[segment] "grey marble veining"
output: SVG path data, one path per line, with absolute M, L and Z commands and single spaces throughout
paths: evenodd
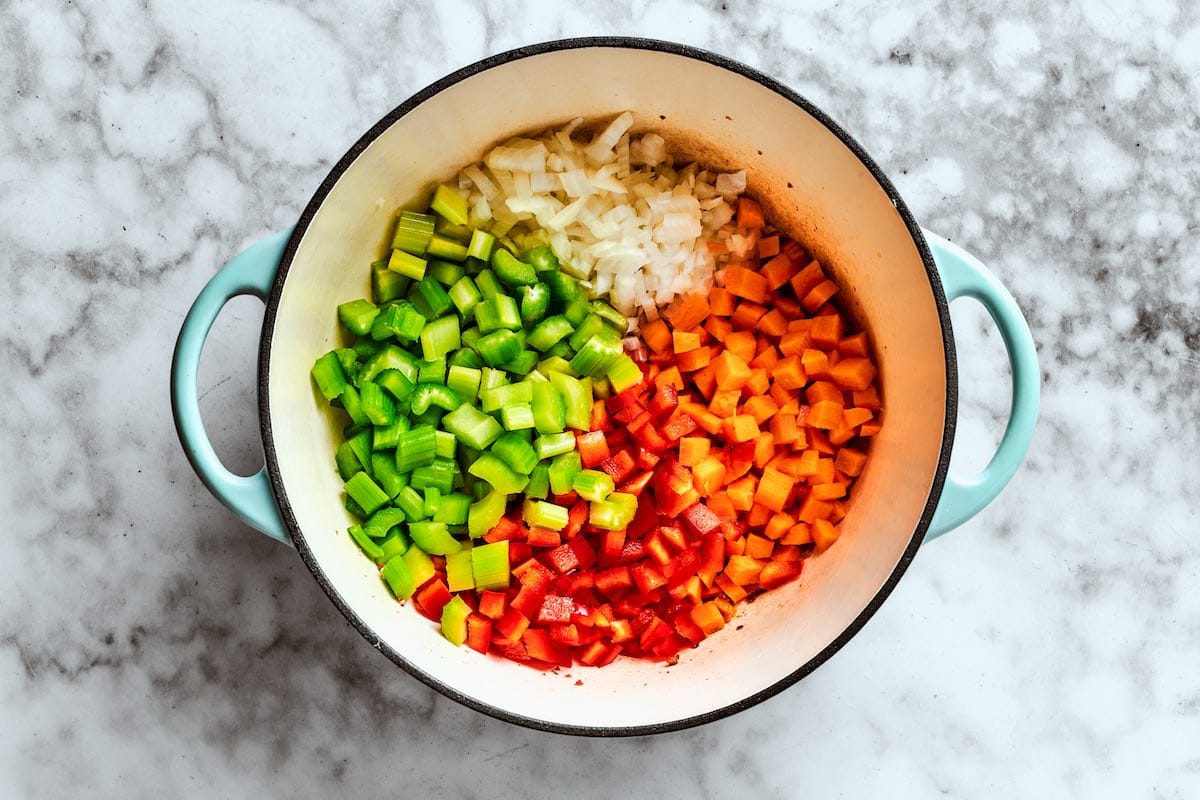
M 0 296 L 4 296 L 0 441 L 6 464 L 0 492 L 0 797 L 349 796 L 392 794 L 457 797 L 526 796 L 1198 797 L 1200 788 L 1200 240 L 1200 15 L 1192 2 L 956 3 L 614 2 L 566 12 L 558 3 L 444 0 L 407 3 L 0 2 Z M 254 534 L 208 496 L 181 455 L 170 418 L 166 377 L 174 336 L 192 299 L 216 268 L 244 245 L 293 221 L 327 170 L 358 135 L 411 93 L 456 67 L 526 42 L 600 33 L 643 35 L 700 45 L 763 69 L 805 94 L 851 131 L 890 174 L 922 223 L 978 253 L 1014 291 L 1038 339 L 1044 373 L 1043 414 L 1027 464 L 992 507 L 922 553 L 882 610 L 844 650 L 798 686 L 752 710 L 700 729 L 651 739 L 596 742 L 525 731 L 457 706 L 397 670 L 345 624 L 293 553 Z M 200 381 L 207 424 L 228 463 L 247 472 L 258 466 L 252 361 L 261 308 L 247 299 L 227 308 L 207 349 Z M 964 389 L 955 465 L 978 469 L 999 437 L 1008 402 L 1000 339 L 976 307 L 954 308 Z

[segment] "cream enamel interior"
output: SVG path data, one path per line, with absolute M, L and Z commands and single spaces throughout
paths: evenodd
M 610 728 L 668 723 L 722 709 L 786 678 L 834 641 L 868 605 L 898 565 L 927 502 L 941 451 L 946 403 L 946 362 L 939 316 L 922 259 L 893 203 L 867 169 L 836 136 L 796 104 L 738 73 L 684 56 L 644 49 L 591 47 L 545 53 L 498 65 L 444 89 L 399 119 L 363 151 L 332 188 L 302 238 L 283 286 L 270 347 L 269 404 L 280 478 L 304 540 L 330 584 L 371 631 L 418 669 L 482 704 L 550 724 Z M 802 580 L 741 607 L 733 624 L 670 667 L 623 659 L 604 669 L 572 668 L 569 676 L 542 673 L 447 644 L 428 621 L 396 603 L 344 530 L 349 521 L 332 461 L 339 428 L 309 382 L 312 360 L 340 343 L 333 306 L 369 292 L 367 263 L 381 257 L 397 207 L 421 199 L 433 183 L 480 156 L 489 145 L 514 133 L 545 128 L 577 116 L 600 120 L 628 109 L 635 112 L 638 128 L 654 127 L 706 162 L 746 167 L 752 191 L 765 199 L 774 218 L 823 258 L 846 291 L 855 314 L 868 324 L 881 370 L 888 413 L 836 547 L 809 562 Z

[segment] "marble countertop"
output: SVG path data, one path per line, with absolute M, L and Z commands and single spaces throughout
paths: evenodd
M 0 441 L 8 465 L 0 489 L 0 793 L 3 797 L 346 796 L 374 795 L 576 797 L 1193 797 L 1200 796 L 1200 285 L 1200 16 L 1189 2 L 1014 2 L 812 3 L 624 0 L 566 12 L 557 4 L 459 0 L 377 3 L 16 2 L 0 3 L 0 285 L 4 372 Z M 1010 287 L 1028 315 L 1044 364 L 1043 413 L 1027 464 L 992 507 L 921 552 L 894 595 L 840 654 L 792 689 L 752 710 L 703 728 L 647 739 L 600 742 L 518 729 L 454 704 L 399 671 L 343 621 L 293 552 L 251 532 L 204 491 L 180 451 L 171 421 L 166 378 L 174 338 L 190 302 L 219 265 L 245 245 L 294 221 L 327 170 L 359 134 L 414 91 L 463 64 L 525 43 L 599 33 L 643 35 L 701 45 L 764 70 L 808 96 L 855 135 L 891 175 L 921 222 L 980 255 Z M 227 307 L 204 354 L 201 406 L 218 449 L 234 469 L 258 468 L 253 365 L 262 306 L 243 298 Z M 1001 432 L 1009 395 L 1000 339 L 976 307 L 954 308 L 964 387 L 955 464 L 966 471 L 984 464 Z

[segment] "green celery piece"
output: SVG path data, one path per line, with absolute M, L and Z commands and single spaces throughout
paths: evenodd
M 563 311 L 563 315 L 574 325 L 580 325 L 586 318 L 590 311 L 590 307 L 586 295 L 581 294 L 580 296 L 566 304 Z
M 516 300 L 505 294 L 498 294 L 479 303 L 474 309 L 475 320 L 480 330 L 484 334 L 499 330 L 507 330 L 516 331 L 522 329 L 522 320 Z
M 523 518 L 528 525 L 535 527 L 539 527 L 557 531 L 565 529 L 569 521 L 568 508 L 541 500 L 526 499 L 523 506 Z
M 395 449 L 400 436 L 411 427 L 408 418 L 404 416 L 397 416 L 391 425 L 377 426 L 373 429 L 373 438 L 372 447 L 375 451 Z
M 614 392 L 621 392 L 641 384 L 643 380 L 643 374 L 639 366 L 627 355 L 623 353 L 607 368 L 606 375 Z
M 566 405 L 562 395 L 552 382 L 533 384 L 531 405 L 534 425 L 538 432 L 542 434 L 551 434 L 564 432 L 566 428 Z
M 481 407 L 485 412 L 490 413 L 498 411 L 505 406 L 516 404 L 532 403 L 534 383 L 521 381 L 482 390 L 480 392 Z
M 491 489 L 470 506 L 468 514 L 468 532 L 472 539 L 481 537 L 497 524 L 505 512 L 508 498 L 506 494 Z
M 448 363 L 451 366 L 459 366 L 478 370 L 483 367 L 483 362 L 476 352 L 466 347 L 461 347 L 449 356 Z
M 361 526 L 357 525 L 350 525 L 347 530 L 349 534 L 365 555 L 372 560 L 378 563 L 382 561 L 383 557 L 383 549 L 372 539 L 367 535 Z
M 467 472 L 472 475 L 485 481 L 491 485 L 495 491 L 505 494 L 512 494 L 522 491 L 528 483 L 528 477 L 516 472 L 504 461 L 496 455 L 486 452 L 473 462 Z
M 415 522 L 409 524 L 409 534 L 414 544 L 430 555 L 446 555 L 459 552 L 462 548 L 462 544 L 456 540 L 449 534 L 446 523 L 434 522 Z
M 463 244 L 452 239 L 435 235 L 430 240 L 427 250 L 427 255 L 433 258 L 444 259 L 456 262 L 463 262 L 469 254 L 468 248 Z
M 467 199 L 455 188 L 446 184 L 439 184 L 434 193 L 430 206 L 430 209 L 452 224 L 457 225 L 468 225 L 468 208 Z
M 350 348 L 340 348 L 333 351 L 337 357 L 348 380 L 352 380 L 360 369 L 357 359 L 358 355 L 354 349 Z
M 532 408 L 527 404 L 514 404 L 501 408 L 501 421 L 504 428 L 508 431 L 526 431 L 535 427 L 535 423 Z
M 396 470 L 394 453 L 374 453 L 371 458 L 373 477 L 388 496 L 394 500 L 402 489 L 409 484 L 407 477 Z
M 446 580 L 449 591 L 456 592 L 474 589 L 475 584 L 472 566 L 472 548 L 461 549 L 446 557 Z
M 574 330 L 571 324 L 564 316 L 550 316 L 538 323 L 528 335 L 527 344 L 539 351 L 544 352 L 570 334 Z
M 404 301 L 388 306 L 375 319 L 370 332 L 371 337 L 377 341 L 382 341 L 390 337 L 394 337 L 406 343 L 415 342 L 427 320 L 409 303 Z
M 537 282 L 537 276 L 532 266 L 520 260 L 508 250 L 502 249 L 496 249 L 492 254 L 490 264 L 497 278 L 503 283 L 509 286 L 531 285 Z
M 347 494 L 344 499 L 344 506 L 347 511 L 358 519 L 364 521 L 369 515 L 354 499 Z M 361 475 L 366 473 L 357 473 Z
M 398 493 L 394 501 L 397 507 L 403 510 L 409 523 L 418 522 L 425 519 L 424 498 L 412 485 L 405 485 Z
M 375 380 L 379 375 L 388 370 L 396 370 L 411 382 L 415 382 L 417 374 L 415 358 L 400 347 L 388 343 L 367 359 L 363 365 L 360 380 Z M 396 399 L 405 399 L 396 394 Z
M 410 254 L 400 250 L 393 250 L 388 262 L 388 269 L 412 279 L 419 281 L 424 277 L 427 265 L 426 260 L 416 255 Z
M 590 423 L 592 404 L 592 394 L 590 386 L 566 373 L 554 371 L 548 375 L 552 384 L 559 390 L 563 397 L 566 410 L 565 419 L 567 426 L 579 430 L 586 431 L 590 429 Z
M 501 459 L 507 466 L 520 475 L 529 475 L 539 460 L 532 446 L 519 435 L 512 431 L 501 436 L 492 446 L 491 452 Z M 478 477 L 485 477 L 477 472 L 471 472 Z
M 376 383 L 364 380 L 359 388 L 361 408 L 363 413 L 373 425 L 382 426 L 389 426 L 395 421 L 396 413 L 393 401 Z
M 470 551 L 474 588 L 481 590 L 491 590 L 508 588 L 510 578 L 509 553 L 509 541 L 499 541 L 473 547 Z
M 628 329 L 628 319 L 620 312 L 609 304 L 601 300 L 593 300 L 590 305 L 591 312 L 599 316 L 617 332 L 620 336 L 624 336 Z
M 570 431 L 559 434 L 550 434 L 541 436 L 534 440 L 533 445 L 535 450 L 540 458 L 547 458 L 566 453 L 574 449 L 575 445 L 575 437 Z
M 538 371 L 549 379 L 552 372 L 562 372 L 572 376 L 570 370 L 569 361 L 565 358 L 556 355 L 552 355 L 541 360 L 538 365 Z
M 433 517 L 434 522 L 442 522 L 452 525 L 462 525 L 467 523 L 469 510 L 471 503 L 471 498 L 467 495 L 458 492 L 442 495 L 438 508 Z
M 569 360 L 575 356 L 574 352 L 567 342 L 560 341 L 550 348 L 543 354 L 545 358 L 556 358 L 566 361 L 567 365 L 565 369 L 569 374 L 575 374 L 570 370 Z
M 574 481 L 582 468 L 580 456 L 576 450 L 559 454 L 553 458 L 549 467 L 549 475 L 550 491 L 555 495 L 565 494 L 573 490 Z
M 371 460 L 373 448 L 373 432 L 368 428 L 352 435 L 346 442 L 365 471 L 373 475 Z
M 423 359 L 427 361 L 432 361 L 444 357 L 461 346 L 459 321 L 456 316 L 446 316 L 429 323 L 425 326 L 420 335 Z
M 420 587 L 436 575 L 436 570 L 428 554 L 418 547 L 410 547 L 401 557 L 412 574 L 415 586 Z
M 436 260 L 438 261 L 430 261 L 427 268 L 427 276 L 432 277 L 445 287 L 451 287 L 465 275 L 465 270 L 462 265 L 448 261 Z
M 338 448 L 335 453 L 335 461 L 338 472 L 343 482 L 347 481 L 356 473 L 364 470 L 363 466 L 359 460 L 349 442 L 343 442 Z
M 344 326 L 352 333 L 358 336 L 364 336 L 370 332 L 373 321 L 379 313 L 379 308 L 373 303 L 364 299 L 360 299 L 341 304 L 337 308 L 339 319 Z
M 532 265 L 538 275 L 549 272 L 557 272 L 559 268 L 559 261 L 550 246 L 542 244 L 522 253 L 522 260 Z
M 474 280 L 468 276 L 463 276 L 450 288 L 448 295 L 464 320 L 473 319 L 474 310 L 483 298 L 481 293 Z
M 419 384 L 423 383 L 428 384 L 444 384 L 447 370 L 447 362 L 445 357 L 442 356 L 437 358 L 429 360 L 419 360 L 417 363 L 417 376 L 414 381 Z
M 384 346 L 381 342 L 378 342 L 371 338 L 363 337 L 358 337 L 351 348 L 355 355 L 356 361 L 361 362 L 366 362 L 372 356 L 381 350 Z
M 544 462 L 539 462 L 534 468 L 530 475 L 530 481 L 525 491 L 526 497 L 536 499 L 545 499 L 549 493 L 549 465 Z
M 389 501 L 389 497 L 370 476 L 363 472 L 359 472 L 352 476 L 345 484 L 345 489 L 349 498 L 355 501 L 367 515 L 371 514 Z
M 637 497 L 626 493 L 613 492 L 606 501 L 591 503 L 589 511 L 589 521 L 594 527 L 604 530 L 619 530 L 626 527 L 632 522 L 637 510 Z
M 468 256 L 485 261 L 489 260 L 495 244 L 496 240 L 495 236 L 488 232 L 481 229 L 475 229 L 472 234 L 468 248 Z
M 446 385 L 435 383 L 420 383 L 414 390 L 411 401 L 411 410 L 414 415 L 424 414 L 431 406 L 447 411 L 455 410 L 463 403 L 457 393 Z
M 496 367 L 502 365 L 518 355 L 523 348 L 520 336 L 508 330 L 498 330 L 481 337 L 477 343 L 477 348 L 480 355 L 489 366 Z
M 354 387 L 347 385 L 340 397 L 342 406 L 355 424 L 363 426 L 369 425 L 370 421 L 363 411 L 358 391 Z
M 363 527 L 367 534 L 375 539 L 380 539 L 387 535 L 397 526 L 408 522 L 404 511 L 398 507 L 386 506 L 373 513 Z
M 456 595 L 443 607 L 441 619 L 441 634 L 453 645 L 460 646 L 466 641 L 467 631 L 467 618 L 471 612 L 470 608 L 460 596 Z
M 414 308 L 428 320 L 438 318 L 454 307 L 452 300 L 440 283 L 433 276 L 427 276 L 415 285 L 411 300 Z
M 535 325 L 545 317 L 549 308 L 550 295 L 548 286 L 544 283 L 539 282 L 529 286 L 522 287 L 520 294 L 520 313 L 522 321 L 526 326 Z
M 572 349 L 578 350 L 593 336 L 603 334 L 605 339 L 620 340 L 614 330 L 607 326 L 603 318 L 596 314 L 589 314 L 567 340 Z
M 509 384 L 510 380 L 503 370 L 490 367 L 483 367 L 481 370 L 480 395 L 484 391 Z
M 413 470 L 410 477 L 410 484 L 414 489 L 421 490 L 433 487 L 444 493 L 449 493 L 452 489 L 456 469 L 453 461 L 446 459 L 435 459 L 433 463 L 418 467 Z
M 436 218 L 435 231 L 437 235 L 457 241 L 461 243 L 465 243 L 469 240 L 472 230 L 469 225 L 461 225 L 452 223 L 440 216 Z
M 331 351 L 317 359 L 311 371 L 312 379 L 327 401 L 339 397 L 347 385 L 347 380 L 336 353 Z
M 602 334 L 597 334 L 587 340 L 570 361 L 571 368 L 574 373 L 583 377 L 596 377 L 604 375 L 608 368 L 622 353 L 619 341 L 611 341 Z
M 537 353 L 531 350 L 523 350 L 503 365 L 503 368 L 508 372 L 520 375 L 528 375 L 533 369 L 537 362 L 538 358 Z
M 599 470 L 583 469 L 576 474 L 572 483 L 573 489 L 583 498 L 589 501 L 598 502 L 606 500 L 615 490 L 615 485 L 611 476 Z
M 382 551 L 382 559 L 377 563 L 384 563 L 396 556 L 402 555 L 409 547 L 409 541 L 399 528 L 394 528 L 377 541 Z
M 382 567 L 381 576 L 395 596 L 400 599 L 407 599 L 412 595 L 416 588 L 414 577 L 406 562 L 401 558 L 390 558 Z
M 446 385 L 463 401 L 470 402 L 474 401 L 478 396 L 481 373 L 479 369 L 451 364 L 449 368 L 446 381 Z
M 372 292 L 376 303 L 384 303 L 404 296 L 410 286 L 410 279 L 387 268 L 387 260 L 372 265 Z
M 442 430 L 435 430 L 435 446 L 436 458 L 454 459 L 456 454 L 456 447 L 457 441 L 452 433 Z
M 418 425 L 403 433 L 398 440 L 396 451 L 397 468 L 400 473 L 409 472 L 419 466 L 432 463 L 436 455 L 436 441 L 433 427 L 428 425 Z
M 409 211 L 401 211 L 398 217 L 396 228 L 392 243 L 393 250 L 398 250 L 417 256 L 424 255 L 428 243 L 434 232 L 435 222 L 432 215 Z
M 413 381 L 398 369 L 385 369 L 375 377 L 374 382 L 389 393 L 397 401 L 408 401 L 415 387 Z
M 432 487 L 424 489 L 424 514 L 427 519 L 433 519 L 435 516 L 440 505 L 441 497 L 441 493 L 439 489 Z
M 486 269 L 474 276 L 475 283 L 483 299 L 489 299 L 499 294 L 503 293 L 503 288 L 493 271 Z
M 442 418 L 442 427 L 453 435 L 464 445 L 477 450 L 483 450 L 493 443 L 503 432 L 501 426 L 492 416 L 485 414 L 471 404 L 464 404 Z

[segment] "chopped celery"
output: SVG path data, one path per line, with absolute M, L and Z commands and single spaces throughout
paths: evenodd
M 467 618 L 471 612 L 469 606 L 456 594 L 443 608 L 441 619 L 441 633 L 451 643 L 456 646 L 460 646 L 465 642 L 467 634 Z
M 359 389 L 362 412 L 370 421 L 373 425 L 384 426 L 391 425 L 395 420 L 395 406 L 391 398 L 376 384 L 370 381 L 362 381 Z
M 554 371 L 548 376 L 553 386 L 562 394 L 565 404 L 565 419 L 567 426 L 579 430 L 588 431 L 590 426 L 592 403 L 592 395 L 590 386 L 566 373 Z
M 491 451 L 514 471 L 522 475 L 529 475 L 539 459 L 532 446 L 519 435 L 513 432 L 503 434 L 493 445 Z M 479 477 L 487 478 L 477 472 L 471 472 Z M 471 469 L 476 469 L 474 464 Z
M 474 280 L 479 292 L 484 299 L 489 299 L 499 294 L 503 293 L 503 289 L 494 272 L 485 269 L 475 276 Z
M 427 275 L 436 280 L 445 287 L 451 287 L 465 275 L 465 270 L 462 265 L 448 261 L 436 260 L 438 261 L 430 261 L 427 268 Z
M 550 530 L 561 531 L 567 526 L 569 520 L 568 509 L 562 506 L 540 500 L 525 500 L 523 506 L 523 520 L 531 526 L 545 528 Z
M 406 562 L 401 558 L 391 558 L 384 564 L 380 574 L 392 592 L 397 598 L 406 599 L 412 595 L 416 588 L 414 577 Z
M 383 563 L 395 556 L 403 555 L 409 548 L 409 541 L 399 528 L 393 528 L 377 541 L 382 551 L 382 556 L 379 563 Z
M 620 337 L 613 328 L 606 324 L 603 318 L 596 314 L 589 314 L 568 339 L 568 343 L 574 350 L 578 350 L 593 336 L 599 335 L 606 340 L 618 341 Z
M 478 500 L 470 505 L 468 516 L 468 531 L 471 538 L 479 538 L 489 531 L 496 525 L 504 514 L 507 502 L 507 494 L 498 491 L 490 490 Z
M 411 301 L 416 310 L 427 319 L 435 319 L 454 307 L 450 297 L 440 283 L 433 276 L 429 276 L 416 283 L 411 296 Z
M 376 426 L 373 430 L 373 437 L 372 448 L 377 451 L 394 449 L 399 439 L 400 435 L 411 427 L 408 417 L 397 415 L 392 425 Z
M 482 295 L 474 280 L 467 276 L 463 276 L 449 289 L 448 296 L 465 321 L 472 319 L 474 310 L 482 300 Z
M 395 507 L 385 506 L 374 513 L 362 527 L 371 538 L 379 539 L 387 535 L 394 527 L 407 522 L 407 518 L 403 510 Z
M 411 485 L 407 485 L 400 490 L 394 501 L 397 507 L 404 511 L 409 523 L 425 520 L 424 499 Z
M 469 590 L 475 588 L 475 584 L 472 563 L 472 552 L 474 548 L 460 550 L 446 557 L 446 566 L 447 586 L 450 592 Z
M 344 499 L 344 506 L 347 511 L 360 520 L 365 520 L 369 515 L 354 499 L 347 494 Z
M 483 367 L 481 370 L 480 392 L 509 384 L 510 382 L 507 376 L 503 370 L 490 367 Z
M 349 480 L 355 473 L 363 471 L 364 467 L 355 454 L 353 449 L 348 442 L 343 442 L 338 448 L 335 454 L 335 462 L 339 475 L 344 482 Z
M 428 425 L 419 425 L 400 435 L 396 450 L 396 459 L 398 472 L 409 472 L 419 466 L 430 463 L 434 460 L 436 453 L 436 441 L 433 427 Z
M 411 409 L 414 415 L 424 414 L 431 406 L 447 411 L 455 410 L 463 403 L 457 393 L 445 385 L 438 383 L 421 383 L 416 386 L 411 399 Z
M 452 490 L 456 468 L 453 461 L 449 459 L 435 459 L 433 463 L 420 466 L 413 470 L 410 477 L 410 483 L 413 488 L 419 490 L 430 488 L 435 488 L 444 493 L 448 493 Z
M 430 360 L 421 360 L 417 362 L 417 375 L 415 381 L 417 383 L 436 384 L 444 384 L 447 367 L 445 357 L 440 357 Z
M 615 392 L 622 392 L 643 382 L 643 374 L 640 367 L 627 355 L 623 353 L 607 368 L 606 375 L 610 384 Z
M 603 530 L 619 530 L 626 527 L 632 522 L 637 510 L 637 498 L 630 494 L 614 492 L 604 501 L 590 503 L 589 522 L 594 526 Z
M 436 570 L 428 554 L 418 547 L 410 547 L 401 557 L 412 574 L 415 586 L 421 586 L 436 575 Z
M 461 443 L 477 450 L 484 449 L 494 442 L 503 432 L 500 424 L 491 416 L 483 413 L 471 404 L 464 404 L 441 419 L 443 428 L 454 435 Z
M 435 233 L 440 236 L 464 243 L 467 242 L 471 235 L 472 229 L 469 225 L 463 224 L 455 224 L 442 217 L 437 217 L 435 225 Z
M 404 487 L 408 485 L 408 478 L 396 469 L 394 455 L 390 453 L 374 453 L 371 458 L 371 462 L 374 479 L 387 494 L 390 498 L 394 499 Z
M 495 244 L 496 240 L 494 235 L 481 229 L 477 229 L 473 231 L 468 248 L 468 256 L 485 261 L 489 260 Z
M 572 483 L 573 489 L 584 499 L 595 502 L 604 501 L 615 489 L 613 478 L 608 474 L 598 470 L 584 469 L 576 474 Z
M 571 368 L 574 373 L 581 376 L 594 377 L 603 375 L 607 369 L 621 354 L 621 347 L 619 341 L 611 341 L 601 333 L 593 336 L 586 341 L 570 361 Z
M 564 316 L 551 316 L 538 323 L 528 335 L 527 342 L 530 346 L 540 351 L 544 352 L 557 343 L 572 332 L 573 326 Z
M 522 321 L 516 300 L 505 294 L 498 294 L 481 302 L 474 308 L 475 320 L 481 332 L 486 334 L 493 331 L 505 329 L 515 331 L 522 329 Z
M 481 590 L 508 588 L 509 583 L 510 570 L 509 557 L 509 541 L 499 541 L 473 547 L 470 551 L 474 588 Z
M 550 434 L 541 436 L 534 440 L 533 445 L 539 458 L 547 458 L 572 451 L 575 447 L 575 437 L 570 431 L 559 434 Z
M 349 498 L 355 501 L 366 514 L 370 514 L 389 501 L 389 496 L 364 472 L 359 472 L 352 476 L 345 484 L 345 489 Z
M 508 250 L 502 249 L 496 249 L 492 254 L 490 264 L 497 278 L 506 285 L 511 286 L 531 285 L 537 282 L 537 276 L 532 266 L 520 260 Z
M 559 495 L 572 491 L 575 479 L 582 469 L 581 459 L 578 451 L 573 449 L 568 452 L 564 452 L 554 457 L 549 466 L 549 481 L 551 494 Z
M 540 279 L 547 284 L 553 299 L 561 304 L 567 305 L 585 295 L 577 280 L 561 271 L 547 271 L 540 274 Z
M 387 268 L 387 260 L 372 265 L 372 292 L 376 303 L 383 303 L 404 296 L 410 286 L 410 279 Z
M 318 358 L 311 371 L 312 378 L 326 400 L 332 400 L 340 395 L 347 385 L 346 377 L 336 354 L 331 351 Z
M 456 453 L 456 438 L 450 433 L 443 430 L 435 430 L 435 447 L 436 457 L 454 460 Z
M 370 420 L 365 415 L 361 407 L 361 403 L 358 392 L 353 386 L 347 385 L 343 391 L 340 399 L 342 406 L 355 424 L 365 426 L 370 424 Z
M 469 510 L 472 498 L 464 494 L 453 492 L 442 496 L 433 518 L 434 522 L 442 522 L 452 525 L 461 525 L 467 523 Z
M 393 250 L 388 262 L 388 269 L 415 280 L 420 280 L 424 277 L 427 265 L 426 260 L 418 256 L 399 250 Z
M 467 199 L 456 189 L 446 184 L 439 184 L 434 193 L 430 206 L 431 210 L 435 212 L 449 222 L 455 225 L 468 225 L 468 208 Z
M 428 244 L 427 255 L 434 258 L 445 259 L 458 262 L 464 261 L 468 255 L 468 248 L 463 244 L 452 239 L 434 235 Z
M 459 552 L 462 548 L 462 544 L 456 540 L 449 534 L 446 523 L 436 522 L 414 522 L 409 525 L 409 533 L 414 544 L 430 555 L 446 555 Z
M 427 519 L 433 519 L 435 516 L 440 506 L 441 497 L 441 493 L 439 489 L 434 487 L 428 487 L 423 491 L 424 499 L 424 514 Z
M 568 303 L 567 303 L 563 311 L 563 315 L 574 325 L 579 325 L 585 320 L 590 311 L 590 307 L 585 295 L 582 294 Z
M 381 388 L 385 390 L 397 401 L 405 401 L 409 399 L 414 388 L 414 384 L 404 373 L 397 369 L 385 369 L 376 376 L 375 381 Z
M 480 394 L 481 406 L 484 411 L 490 413 L 498 411 L 505 406 L 515 404 L 531 403 L 533 395 L 534 384 L 526 381 L 508 384 L 482 390 Z
M 623 336 L 628 329 L 628 324 L 629 320 L 620 312 L 609 304 L 601 300 L 593 300 L 590 305 L 591 312 L 601 317 L 616 330 L 619 335 Z
M 460 347 L 460 331 L 458 318 L 454 316 L 447 316 L 432 322 L 426 325 L 420 336 L 423 360 L 431 361 L 443 357 Z
M 411 342 L 416 341 L 427 319 L 410 304 L 406 302 L 389 306 L 376 317 L 370 332 L 372 338 L 379 341 L 394 337 L 404 342 Z
M 358 299 L 338 306 L 337 310 L 340 321 L 349 331 L 360 337 L 370 332 L 372 324 L 379 313 L 379 308 L 374 304 L 364 299 Z
M 478 370 L 483 367 L 483 362 L 476 352 L 466 347 L 461 347 L 449 356 L 448 363 L 451 366 L 459 366 Z
M 375 380 L 377 376 L 390 369 L 396 370 L 411 382 L 415 382 L 417 376 L 416 359 L 404 350 L 389 343 L 367 359 L 362 368 L 360 380 Z M 396 399 L 405 399 L 397 395 Z
M 542 434 L 564 433 L 566 424 L 566 406 L 562 395 L 551 382 L 533 384 L 531 401 L 533 422 L 538 432 Z
M 570 375 L 570 366 L 568 361 L 563 357 L 556 355 L 550 355 L 539 362 L 538 369 L 549 381 L 551 373 L 556 372 L 562 372 Z
M 446 384 L 458 397 L 467 402 L 473 401 L 478 396 L 481 373 L 479 369 L 455 365 L 450 365 L 447 376 Z
M 364 430 L 354 434 L 347 440 L 347 444 L 354 454 L 357 460 L 368 473 L 373 475 L 373 470 L 371 464 L 371 459 L 373 448 L 373 433 L 369 430 Z
M 392 243 L 393 250 L 399 250 L 419 257 L 424 254 L 428 243 L 434 232 L 435 222 L 432 215 L 408 211 L 402 211 L 399 216 L 394 237 Z
M 494 491 L 505 494 L 510 494 L 522 491 L 528 483 L 527 475 L 517 473 L 501 458 L 491 453 L 485 453 L 473 462 L 468 470 L 470 474 L 485 481 L 491 485 Z
M 505 405 L 501 410 L 501 421 L 504 428 L 509 431 L 529 430 L 535 427 L 534 418 L 531 406 L 526 404 Z
M 480 355 L 489 366 L 495 367 L 503 364 L 518 355 L 523 350 L 521 339 L 514 332 L 507 330 L 497 330 L 478 339 L 477 348 Z
M 361 526 L 357 525 L 350 525 L 347 530 L 352 539 L 356 542 L 365 555 L 377 562 L 381 561 L 383 557 L 383 549 L 372 539 L 367 535 Z
M 539 462 L 534 468 L 530 475 L 530 481 L 525 490 L 525 495 L 530 498 L 537 499 L 545 499 L 549 493 L 549 466 L 544 462 Z
M 526 375 L 531 372 L 536 364 L 538 358 L 537 353 L 531 350 L 523 350 L 503 365 L 505 370 L 519 375 Z

